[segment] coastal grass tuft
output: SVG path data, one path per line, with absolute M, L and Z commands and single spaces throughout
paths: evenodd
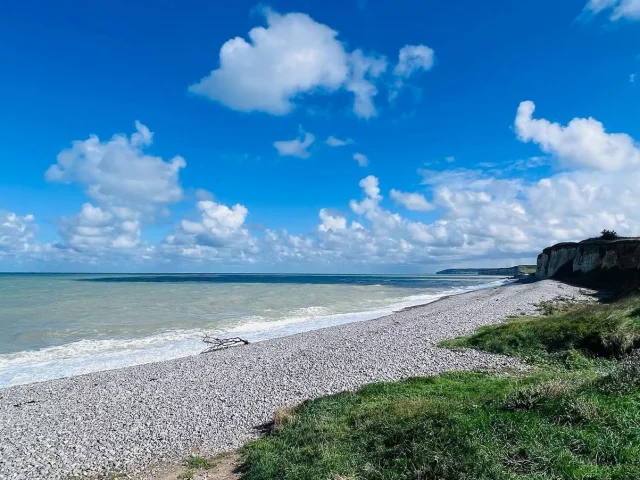
M 483 328 L 476 334 L 451 344 L 516 356 L 538 362 L 538 368 L 526 374 L 506 376 L 488 373 L 448 373 L 430 378 L 415 378 L 400 382 L 371 384 L 355 392 L 347 392 L 307 402 L 288 412 L 270 435 L 247 444 L 243 450 L 242 478 L 246 480 L 317 480 L 354 479 L 391 480 L 409 479 L 526 480 L 561 479 L 617 480 L 640 478 L 640 357 L 625 355 L 638 345 L 639 299 L 627 299 L 608 305 L 592 304 L 574 306 L 542 317 L 515 319 L 507 324 Z
M 209 460 L 201 456 L 196 455 L 192 455 L 187 459 L 186 463 L 188 468 L 193 469 L 209 469 L 213 468 L 214 464 Z
M 273 419 L 272 430 L 276 431 L 280 430 L 289 424 L 295 421 L 295 416 L 294 409 L 290 407 L 284 407 L 277 410 L 274 415 Z
M 178 480 L 190 480 L 194 478 L 198 470 L 207 470 L 212 468 L 216 466 L 215 463 L 204 457 L 197 455 L 193 455 L 188 457 L 185 463 L 187 468 L 188 469 L 178 475 Z

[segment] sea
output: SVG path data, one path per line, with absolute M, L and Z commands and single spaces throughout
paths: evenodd
M 325 275 L 249 274 L 0 274 L 0 388 L 200 354 L 207 346 L 202 339 L 206 334 L 221 338 L 238 337 L 254 342 L 342 324 L 373 319 L 408 307 L 433 302 L 445 296 L 502 285 L 511 281 L 502 277 L 435 275 Z

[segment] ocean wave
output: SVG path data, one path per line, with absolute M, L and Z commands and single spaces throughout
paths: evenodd
M 203 336 L 207 333 L 200 330 L 175 330 L 141 338 L 119 339 L 89 340 L 85 339 L 58 346 L 48 347 L 41 349 L 24 351 L 0 355 L 0 371 L 8 367 L 33 364 L 45 364 L 49 362 L 90 355 L 151 347 L 187 340 L 196 339 Z
M 229 336 L 241 336 L 253 342 L 276 338 L 318 329 L 377 318 L 413 306 L 430 303 L 447 296 L 456 295 L 476 290 L 498 287 L 510 282 L 507 278 L 483 284 L 446 289 L 441 291 L 400 297 L 388 300 L 388 304 L 357 312 L 331 313 L 330 308 L 316 305 L 297 309 L 285 313 L 281 319 L 275 320 L 256 315 L 244 317 L 239 324 L 214 330 L 208 329 L 170 330 L 139 338 L 119 339 L 85 339 L 58 346 L 0 355 L 0 388 L 15 385 L 48 380 L 178 358 L 198 354 L 205 348 L 201 338 L 206 335 Z

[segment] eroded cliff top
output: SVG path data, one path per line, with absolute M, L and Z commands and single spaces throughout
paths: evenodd
M 587 239 L 577 242 L 562 242 L 549 247 L 545 248 L 542 253 L 547 253 L 551 251 L 558 250 L 562 248 L 575 247 L 587 245 L 609 245 L 632 243 L 640 243 L 640 237 L 620 237 L 614 240 L 607 240 L 600 238 L 593 238 Z

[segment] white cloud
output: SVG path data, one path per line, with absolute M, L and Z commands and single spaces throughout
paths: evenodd
M 387 68 L 387 63 L 385 57 L 365 56 L 362 51 L 356 50 L 350 54 L 351 75 L 346 85 L 346 89 L 355 95 L 353 110 L 358 117 L 368 119 L 377 115 L 377 110 L 372 99 L 379 93 L 373 81 L 373 80 L 379 77 Z
M 360 167 L 367 167 L 368 165 L 368 157 L 365 155 L 361 153 L 354 153 L 353 155 L 353 159 L 357 162 Z
M 631 73 L 633 74 L 630 74 L 629 79 L 630 83 L 635 83 L 636 78 L 636 74 L 635 73 Z
M 433 49 L 424 45 L 407 45 L 400 49 L 398 62 L 393 71 L 394 75 L 405 79 L 408 78 L 416 72 L 420 70 L 427 71 L 433 68 L 435 57 L 435 53 Z
M 148 128 L 136 121 L 136 132 L 129 138 L 122 134 L 114 135 L 109 141 L 102 141 L 93 134 L 87 140 L 74 141 L 71 148 L 62 151 L 57 157 L 57 163 L 50 166 L 46 173 L 46 179 L 51 182 L 76 183 L 86 188 L 86 193 L 96 201 L 117 206 L 125 206 L 143 210 L 153 210 L 156 206 L 173 203 L 182 199 L 183 192 L 179 182 L 179 171 L 187 165 L 183 157 L 177 156 L 167 162 L 161 158 L 145 154 L 143 148 L 151 144 L 152 135 Z
M 397 203 L 403 206 L 409 210 L 418 211 L 422 211 L 424 212 L 433 210 L 436 207 L 426 200 L 426 199 L 422 194 L 416 193 L 408 193 L 392 189 L 390 192 L 390 197 Z
M 78 252 L 85 252 L 91 254 L 101 254 L 106 250 L 114 249 L 119 250 L 127 250 L 139 246 L 141 234 L 140 214 L 130 209 L 113 209 L 109 211 L 86 202 L 79 213 L 71 217 L 59 219 L 60 233 L 64 240 L 64 246 Z
M 585 7 L 585 12 L 589 12 L 593 14 L 598 14 L 604 11 L 611 11 L 610 16 L 610 20 L 615 21 L 622 19 L 635 20 L 640 20 L 640 0 L 589 0 Z
M 326 139 L 325 144 L 331 147 L 339 147 L 349 145 L 354 143 L 352 139 L 349 138 L 344 140 L 338 138 L 334 136 L 330 136 Z
M 0 210 L 0 258 L 7 256 L 20 254 L 28 251 L 36 231 L 33 215 L 18 216 L 14 213 Z
M 250 30 L 247 39 L 236 37 L 224 43 L 219 51 L 219 67 L 188 88 L 191 92 L 222 104 L 232 109 L 247 112 L 259 111 L 275 115 L 285 115 L 295 109 L 297 101 L 303 96 L 315 94 L 329 94 L 345 90 L 354 95 L 353 112 L 359 117 L 367 119 L 376 116 L 379 112 L 373 100 L 378 93 L 378 84 L 398 91 L 405 79 L 420 70 L 430 70 L 433 65 L 434 51 L 425 45 L 407 45 L 400 50 L 398 63 L 395 68 L 393 78 L 383 77 L 388 67 L 386 57 L 374 54 L 365 55 L 361 49 L 349 51 L 339 39 L 336 31 L 302 13 L 279 14 L 266 8 L 263 12 L 266 19 L 266 27 L 256 27 Z
M 435 60 L 435 51 L 426 45 L 406 45 L 400 49 L 398 62 L 393 71 L 395 79 L 389 91 L 389 100 L 392 101 L 398 96 L 405 83 L 411 76 L 420 71 L 428 71 L 433 68 Z
M 430 223 L 412 221 L 382 207 L 383 198 L 380 193 L 380 183 L 377 177 L 369 176 L 359 181 L 364 197 L 350 202 L 352 220 L 347 215 L 322 209 L 316 237 L 303 238 L 297 237 L 295 251 L 284 233 L 278 237 L 282 245 L 279 258 L 294 258 L 329 264 L 365 264 L 509 265 L 521 262 L 533 262 L 541 249 L 556 242 L 577 240 L 596 235 L 604 228 L 614 229 L 624 235 L 636 235 L 640 230 L 640 213 L 636 192 L 640 177 L 640 166 L 632 162 L 623 162 L 623 167 L 616 171 L 591 170 L 578 167 L 536 181 L 496 177 L 489 171 L 461 169 L 437 171 L 422 169 L 423 183 L 430 191 L 433 200 L 430 204 L 441 211 L 438 219 Z M 591 145 L 590 157 L 609 156 L 609 149 L 601 149 L 597 141 L 592 145 L 579 136 L 592 134 L 589 129 L 572 131 L 570 137 L 586 152 Z M 415 199 L 418 206 L 422 201 L 392 188 L 391 199 Z M 602 162 L 591 160 L 597 166 Z
M 623 133 L 607 133 L 602 123 L 591 117 L 587 118 L 574 118 L 565 126 L 542 119 L 534 119 L 532 116 L 536 105 L 530 101 L 520 103 L 515 122 L 515 127 L 520 141 L 537 143 L 544 152 L 555 155 L 564 167 L 584 168 L 607 171 L 614 171 L 640 163 L 640 150 L 633 138 Z
M 248 214 L 248 209 L 243 205 L 237 204 L 230 208 L 223 204 L 208 200 L 202 200 L 197 203 L 197 207 L 200 217 L 195 221 L 186 219 L 182 220 L 178 229 L 169 239 L 169 243 L 184 245 L 200 245 L 214 247 L 226 247 L 248 238 L 249 234 L 244 224 Z
M 604 10 L 615 7 L 622 0 L 588 0 L 587 4 L 586 4 L 585 8 L 595 13 L 599 13 Z
M 151 144 L 153 135 L 145 125 L 136 121 L 136 132 L 129 137 L 121 134 L 114 135 L 110 140 L 102 141 L 94 134 L 85 140 L 72 142 L 72 147 L 61 152 L 57 157 L 57 162 L 49 167 L 46 173 L 46 179 L 51 182 L 75 183 L 84 188 L 87 194 L 96 204 L 86 202 L 78 214 L 62 218 L 57 221 L 63 242 L 57 248 L 70 250 L 72 261 L 94 261 L 120 255 L 125 252 L 143 259 L 154 249 L 140 240 L 144 221 L 152 222 L 157 214 L 167 215 L 167 206 L 184 198 L 179 179 L 180 170 L 186 166 L 185 160 L 178 155 L 169 161 L 145 153 L 143 149 Z
M 227 41 L 221 48 L 218 68 L 189 88 L 191 92 L 221 103 L 231 109 L 248 112 L 258 111 L 276 115 L 285 115 L 295 109 L 295 101 L 297 96 L 318 92 L 331 93 L 343 88 L 355 94 L 354 111 L 358 116 L 369 118 L 377 114 L 372 99 L 378 91 L 370 80 L 379 76 L 386 68 L 386 62 L 382 57 L 366 56 L 359 50 L 349 53 L 337 37 L 338 33 L 326 25 L 317 22 L 307 15 L 300 13 L 290 13 L 282 15 L 270 10 L 264 10 L 267 27 L 255 27 L 248 33 L 249 41 L 239 37 Z
M 231 207 L 224 204 L 209 200 L 202 200 L 196 203 L 197 212 L 193 217 L 184 218 L 179 225 L 162 243 L 158 248 L 160 255 L 169 261 L 181 264 L 187 262 L 223 262 L 227 265 L 236 264 L 253 264 L 258 260 L 260 251 L 256 238 L 251 235 L 245 221 L 250 211 L 243 205 L 237 204 Z M 211 264 L 207 264 L 209 269 Z
M 273 145 L 281 156 L 291 156 L 305 159 L 310 157 L 309 147 L 315 142 L 315 136 L 310 133 L 306 132 L 300 128 L 300 137 L 292 140 L 284 141 L 276 141 Z
M 344 216 L 337 214 L 333 214 L 328 211 L 329 210 L 322 208 L 319 213 L 319 216 L 322 221 L 318 228 L 319 232 L 343 231 L 347 229 L 347 220 Z
M 380 200 L 382 197 L 380 196 L 379 179 L 371 174 L 363 179 L 359 182 L 359 186 L 361 187 L 368 198 L 376 200 Z
M 446 158 L 445 156 L 445 161 L 449 163 L 452 163 L 456 161 L 456 158 L 453 156 L 447 156 Z
M 214 200 L 211 192 L 199 192 L 195 212 L 181 220 L 164 242 L 154 246 L 142 240 L 142 232 L 146 222 L 167 207 L 172 196 L 159 196 L 153 188 L 143 195 L 132 196 L 127 181 L 116 194 L 115 186 L 104 189 L 96 179 L 102 178 L 103 162 L 91 162 L 80 154 L 58 159 L 59 180 L 75 181 L 86 187 L 91 199 L 78 214 L 58 220 L 63 242 L 53 250 L 34 241 L 33 217 L 0 212 L 0 257 L 30 258 L 56 255 L 66 260 L 98 265 L 118 261 L 127 268 L 138 258 L 184 266 L 197 261 L 202 266 L 259 265 L 281 270 L 311 270 L 357 269 L 362 265 L 401 265 L 418 270 L 425 270 L 425 265 L 504 265 L 533 261 L 542 248 L 559 241 L 579 240 L 596 234 L 606 227 L 624 235 L 636 235 L 640 230 L 640 213 L 637 196 L 640 173 L 637 148 L 629 135 L 607 133 L 603 125 L 595 119 L 574 119 L 566 125 L 533 118 L 534 104 L 524 101 L 516 113 L 516 133 L 523 142 L 533 141 L 551 156 L 526 159 L 522 168 L 544 161 L 559 163 L 564 169 L 536 180 L 506 177 L 506 168 L 419 170 L 426 194 L 408 193 L 389 184 L 390 199 L 406 208 L 419 212 L 437 208 L 439 217 L 434 221 L 417 221 L 418 212 L 409 219 L 386 207 L 378 178 L 370 174 L 359 182 L 361 195 L 350 201 L 344 212 L 323 208 L 318 211 L 319 220 L 308 234 L 294 234 L 286 230 L 252 226 L 247 223 L 249 209 L 240 203 L 230 206 Z M 139 126 L 137 134 L 108 148 L 112 155 L 135 149 L 151 141 L 151 132 Z M 135 171 L 142 152 L 132 158 Z M 106 149 L 109 142 L 98 142 L 96 149 Z M 124 171 L 125 181 L 134 174 Z
M 431 177 L 434 201 L 444 212 L 440 220 L 447 238 L 464 238 L 469 242 L 486 244 L 484 255 L 497 257 L 500 253 L 509 254 L 528 255 L 532 258 L 543 248 L 557 242 L 579 240 L 596 235 L 604 228 L 614 229 L 623 234 L 636 234 L 640 227 L 640 215 L 633 192 L 635 182 L 640 181 L 640 173 L 636 170 L 606 174 L 599 172 L 581 171 L 565 172 L 530 183 L 519 179 L 511 180 L 489 177 L 480 172 L 464 171 L 459 175 L 445 175 Z
M 228 41 L 220 49 L 220 67 L 189 88 L 193 92 L 219 102 L 235 110 L 246 111 L 259 111 L 277 115 L 289 113 L 294 107 L 293 101 L 298 94 L 320 89 L 330 92 L 339 89 L 347 79 L 349 71 L 347 54 L 341 42 L 337 38 L 337 32 L 302 13 L 291 13 L 283 15 L 267 10 L 265 12 L 267 27 L 255 27 L 249 31 L 249 42 L 239 36 Z
M 423 182 L 432 192 L 433 203 L 442 213 L 433 223 L 411 221 L 381 207 L 380 182 L 372 175 L 359 182 L 365 197 L 350 202 L 352 214 L 357 217 L 350 221 L 346 215 L 322 211 L 318 237 L 309 247 L 308 258 L 321 258 L 327 262 L 427 264 L 452 265 L 505 265 L 520 262 L 533 262 L 541 249 L 556 242 L 578 240 L 598 234 L 603 228 L 614 229 L 624 235 L 636 235 L 640 230 L 640 214 L 636 192 L 640 177 L 640 165 L 625 161 L 618 171 L 609 171 L 582 169 L 565 171 L 536 181 L 520 179 L 497 178 L 483 171 L 462 169 L 438 171 L 422 170 Z M 570 136 L 585 151 L 591 146 L 591 156 L 606 159 L 610 149 L 602 149 L 597 142 L 592 145 L 579 137 L 593 132 L 577 130 Z M 391 192 L 391 199 L 409 198 L 394 188 Z M 590 161 L 597 166 L 603 162 Z

